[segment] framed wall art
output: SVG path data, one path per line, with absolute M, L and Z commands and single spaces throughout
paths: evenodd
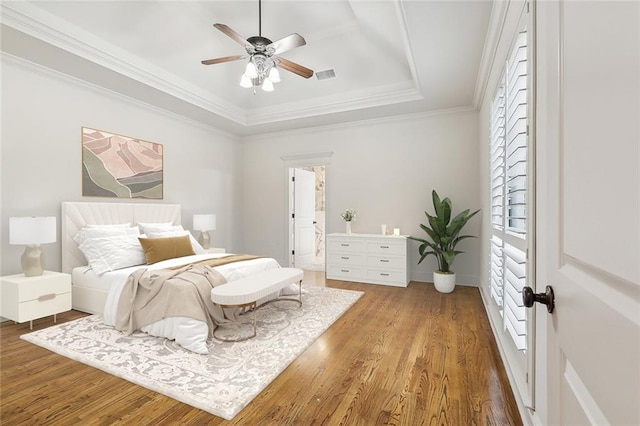
M 130 198 L 163 199 L 163 145 L 90 128 L 82 127 L 82 196 Z

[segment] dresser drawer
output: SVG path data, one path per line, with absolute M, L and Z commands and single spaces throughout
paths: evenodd
M 367 266 L 379 269 L 399 269 L 403 270 L 406 269 L 406 258 L 402 257 L 394 256 L 387 256 L 371 255 L 367 257 Z
M 390 240 L 375 241 L 371 241 L 367 243 L 367 253 L 372 254 L 386 254 L 399 255 L 403 256 L 406 255 L 406 241 L 395 241 L 388 239 Z
M 349 240 L 333 239 L 328 239 L 328 246 L 327 250 L 332 253 L 362 253 L 365 249 L 365 245 L 363 241 L 350 239 Z
M 406 271 L 375 269 L 372 268 L 367 270 L 366 278 L 374 282 L 393 284 L 401 284 L 402 286 L 406 286 Z
M 332 253 L 327 255 L 327 263 L 330 265 L 360 266 L 364 264 L 364 256 L 359 254 L 345 253 Z
M 363 277 L 363 271 L 360 267 L 334 266 L 327 266 L 327 278 L 332 279 L 337 279 L 351 281 L 360 281 Z

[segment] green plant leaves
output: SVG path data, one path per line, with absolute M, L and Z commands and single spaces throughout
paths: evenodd
M 468 235 L 458 236 L 461 230 L 471 218 L 477 214 L 480 210 L 476 210 L 471 214 L 469 209 L 463 211 L 459 213 L 451 220 L 452 208 L 452 201 L 448 198 L 441 199 L 435 190 L 432 191 L 432 200 L 435 212 L 435 217 L 424 211 L 428 221 L 428 225 L 420 224 L 420 228 L 427 234 L 431 241 L 410 236 L 409 238 L 422 243 L 418 250 L 420 255 L 419 264 L 429 255 L 433 255 L 438 259 L 439 272 L 449 272 L 449 268 L 457 255 L 464 252 L 455 250 L 456 245 L 465 238 L 474 238 L 474 236 Z

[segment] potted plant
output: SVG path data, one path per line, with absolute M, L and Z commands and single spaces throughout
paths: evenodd
M 346 211 L 340 214 L 341 218 L 345 221 L 346 227 L 346 232 L 347 234 L 351 234 L 351 221 L 355 221 L 356 215 L 356 211 L 353 209 L 347 209 Z
M 480 210 L 470 213 L 469 209 L 463 211 L 451 219 L 452 213 L 452 201 L 448 198 L 440 199 L 437 192 L 432 190 L 432 199 L 435 212 L 435 217 L 425 211 L 428 221 L 428 225 L 420 224 L 421 228 L 426 232 L 430 240 L 409 236 L 410 239 L 420 242 L 419 251 L 420 257 L 418 265 L 429 255 L 433 255 L 437 258 L 438 270 L 434 272 L 434 284 L 437 290 L 444 293 L 451 293 L 455 287 L 455 273 L 450 268 L 457 255 L 464 252 L 455 249 L 458 243 L 464 239 L 475 237 L 470 235 L 459 235 L 461 230 L 472 217 L 477 214 Z

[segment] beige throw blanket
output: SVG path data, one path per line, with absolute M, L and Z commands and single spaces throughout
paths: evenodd
M 115 328 L 128 334 L 138 329 L 165 318 L 178 316 L 196 319 L 207 323 L 210 339 L 217 324 L 221 324 L 231 321 L 237 321 L 241 309 L 235 308 L 222 308 L 211 301 L 211 289 L 226 282 L 225 278 L 211 266 L 256 258 L 258 256 L 242 255 L 233 255 L 220 258 L 212 259 L 174 269 L 163 269 L 150 271 L 145 269 L 138 270 L 130 275 L 122 291 L 119 301 Z

